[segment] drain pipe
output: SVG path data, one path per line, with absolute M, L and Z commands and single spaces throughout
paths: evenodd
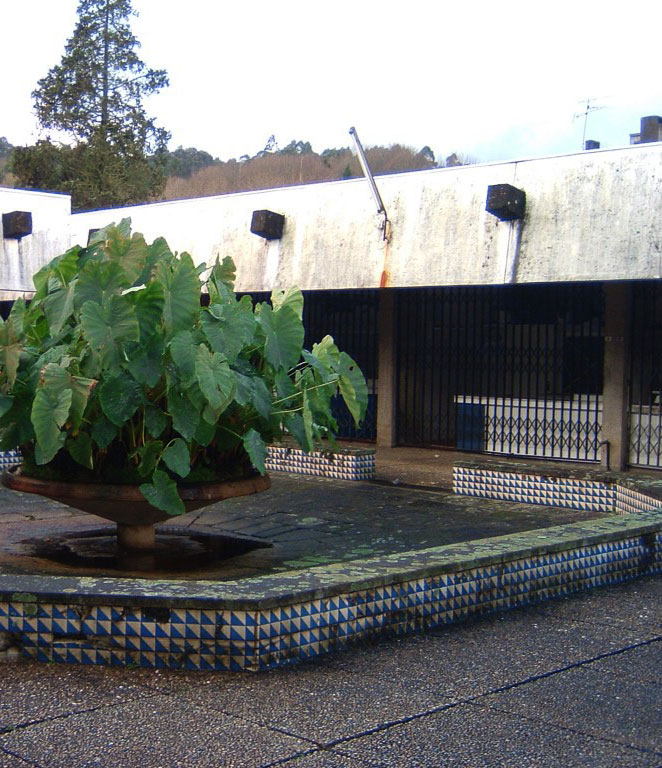
M 365 176 L 369 182 L 371 189 L 377 208 L 377 213 L 383 215 L 384 219 L 382 225 L 383 235 L 383 239 L 388 241 L 390 236 L 390 224 L 385 207 L 377 187 L 372 173 L 370 169 L 365 155 L 364 150 L 355 127 L 351 127 L 348 133 L 353 137 L 359 160 L 362 169 Z
M 608 471 L 610 471 L 610 444 L 609 440 L 602 440 L 597 447 L 600 452 L 601 456 L 600 460 L 603 467 Z M 604 450 L 600 451 L 601 447 Z

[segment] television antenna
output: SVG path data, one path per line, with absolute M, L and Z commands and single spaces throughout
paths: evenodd
M 573 120 L 583 117 L 584 118 L 581 148 L 583 151 L 585 147 L 586 136 L 588 117 L 590 113 L 606 108 L 604 105 L 597 105 L 593 103 L 597 99 L 591 99 L 589 96 L 584 103 L 583 99 L 580 103 L 585 105 L 584 110 L 573 115 Z

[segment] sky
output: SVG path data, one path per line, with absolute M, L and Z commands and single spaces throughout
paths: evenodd
M 314 150 L 352 145 L 349 128 L 355 126 L 364 146 L 402 144 L 418 149 L 430 145 L 439 160 L 454 152 L 487 162 L 581 151 L 585 109 L 590 99 L 586 138 L 600 141 L 603 148 L 627 145 L 642 116 L 662 113 L 661 1 L 639 0 L 633 5 L 592 1 L 490 0 L 306 0 L 134 0 L 133 31 L 142 44 L 140 55 L 149 67 L 167 69 L 171 85 L 147 101 L 147 112 L 172 133 L 170 148 L 196 147 L 224 160 L 260 151 L 273 133 L 282 148 L 293 139 L 311 142 Z M 16 145 L 34 143 L 41 135 L 34 117 L 31 91 L 52 66 L 58 64 L 75 26 L 78 0 L 0 0 L 0 134 Z

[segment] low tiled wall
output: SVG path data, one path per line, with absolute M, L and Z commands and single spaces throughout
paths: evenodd
M 0 632 L 27 656 L 40 660 L 71 663 L 224 670 L 261 670 L 317 656 L 370 637 L 399 635 L 460 621 L 468 617 L 517 607 L 662 571 L 662 513 L 655 511 L 601 518 L 597 520 L 387 556 L 376 560 L 357 561 L 230 582 L 184 582 L 25 576 L 6 574 L 0 577 Z
M 375 476 L 375 452 L 371 449 L 334 452 L 318 451 L 307 453 L 298 448 L 286 446 L 269 446 L 265 465 L 268 472 L 279 471 L 349 480 L 372 480 Z
M 318 451 L 307 453 L 298 448 L 283 446 L 269 446 L 265 465 L 268 472 L 279 471 L 327 477 L 348 480 L 371 480 L 375 478 L 375 451 L 371 449 L 334 452 Z M 0 473 L 18 462 L 22 459 L 17 451 L 0 452 Z
M 21 457 L 18 451 L 13 450 L 11 451 L 0 451 L 0 473 L 3 472 L 13 465 L 20 463 Z
M 453 490 L 456 494 L 584 510 L 625 514 L 662 508 L 662 502 L 640 490 L 619 483 L 585 478 L 568 478 L 557 475 L 549 475 L 458 465 L 453 467 Z

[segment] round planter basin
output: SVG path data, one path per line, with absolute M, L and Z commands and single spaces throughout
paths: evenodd
M 149 548 L 154 542 L 153 525 L 172 517 L 165 512 L 153 506 L 142 496 L 138 485 L 82 483 L 43 480 L 23 475 L 19 465 L 5 472 L 2 477 L 2 485 L 16 491 L 43 496 L 80 510 L 117 523 L 120 541 L 129 548 Z M 269 476 L 256 475 L 243 479 L 221 482 L 179 486 L 178 489 L 187 513 L 226 499 L 247 495 L 267 490 L 271 484 Z

